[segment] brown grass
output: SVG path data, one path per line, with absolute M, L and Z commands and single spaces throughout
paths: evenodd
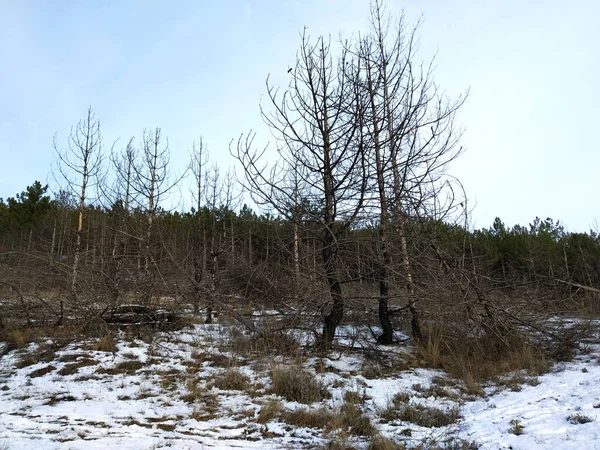
M 249 377 L 241 372 L 237 369 L 229 369 L 216 376 L 213 385 L 219 389 L 224 390 L 244 390 L 250 387 L 250 381 Z
M 279 417 L 284 409 L 282 403 L 278 400 L 271 400 L 265 405 L 260 409 L 257 419 L 257 423 L 264 424 L 269 422 Z
M 116 347 L 117 342 L 111 334 L 107 334 L 100 339 L 89 347 L 90 350 L 105 352 L 116 353 L 118 350 L 117 345 Z
M 284 411 L 279 414 L 281 420 L 291 425 L 307 428 L 317 428 L 322 429 L 326 432 L 330 432 L 337 430 L 349 431 L 350 434 L 357 436 L 373 436 L 376 431 L 370 420 L 355 404 L 345 403 L 339 409 L 331 410 L 325 407 L 314 409 L 307 407 L 300 408 L 292 411 Z
M 325 385 L 315 379 L 314 375 L 299 368 L 287 368 L 271 367 L 272 392 L 288 400 L 303 403 L 311 403 L 323 400 L 332 397 Z
M 367 450 L 404 450 L 406 446 L 397 444 L 391 440 L 381 435 L 377 434 L 371 438 Z
M 30 330 L 22 329 L 11 329 L 5 330 L 2 334 L 2 338 L 8 343 L 10 347 L 18 349 L 24 348 L 28 346 L 32 336 Z
M 102 374 L 116 375 L 117 374 L 133 374 L 145 366 L 145 363 L 140 361 L 134 360 L 129 360 L 127 361 L 123 361 L 118 364 L 112 368 L 101 368 L 96 371 L 97 373 Z
M 417 425 L 429 428 L 446 426 L 454 423 L 461 418 L 460 411 L 457 407 L 444 410 L 433 407 L 429 407 L 421 405 L 410 405 L 399 400 L 393 399 L 392 404 L 388 408 L 381 412 L 381 419 L 385 421 L 396 421 L 396 420 L 413 423 Z
M 359 436 L 365 436 L 369 437 L 374 435 L 376 431 L 370 420 L 355 404 L 349 403 L 344 403 L 340 409 L 341 427 L 338 428 L 350 429 L 351 434 Z
M 291 356 L 299 354 L 301 349 L 299 342 L 289 333 L 281 331 L 276 331 L 262 330 L 260 335 L 251 335 L 245 334 L 240 328 L 230 328 L 229 335 L 226 344 L 222 350 L 227 352 L 231 352 L 238 355 L 251 357 L 256 356 L 265 356 L 282 355 Z
M 84 358 L 71 364 L 67 364 L 57 372 L 60 375 L 70 375 L 74 374 L 78 372 L 80 368 L 88 366 L 92 366 L 97 364 L 97 361 L 89 358 Z
M 496 336 L 484 335 L 477 337 L 464 336 L 455 330 L 451 332 L 441 324 L 432 324 L 425 334 L 427 338 L 416 348 L 416 356 L 421 363 L 428 367 L 443 368 L 450 376 L 464 380 L 467 385 L 468 391 L 474 394 L 482 392 L 478 384 L 484 381 L 507 374 L 514 371 L 525 370 L 529 375 L 534 376 L 545 373 L 551 365 L 542 352 L 515 337 L 511 340 L 501 341 Z
M 57 368 L 56 367 L 52 365 L 48 365 L 33 371 L 29 373 L 29 377 L 31 378 L 40 377 L 49 373 L 55 370 Z
M 291 411 L 284 411 L 280 416 L 282 421 L 294 426 L 306 428 L 316 428 L 323 429 L 329 426 L 333 419 L 333 414 L 327 408 L 311 409 L 304 407 Z

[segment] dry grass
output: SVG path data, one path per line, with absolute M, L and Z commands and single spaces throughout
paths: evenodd
M 116 353 L 118 350 L 117 345 L 116 347 L 117 342 L 111 334 L 107 334 L 93 344 L 89 346 L 90 351 L 91 350 L 105 352 Z
M 272 392 L 290 401 L 295 401 L 301 403 L 311 403 L 323 400 L 331 397 L 330 393 L 324 384 L 315 379 L 314 375 L 306 371 L 299 368 L 287 368 L 271 367 Z
M 370 420 L 355 404 L 349 403 L 344 403 L 340 410 L 339 418 L 341 418 L 341 426 L 338 428 L 349 429 L 351 434 L 359 436 L 365 436 L 369 437 L 374 435 L 376 431 Z
M 406 446 L 397 444 L 391 440 L 381 435 L 377 434 L 371 438 L 367 450 L 404 450 Z
M 191 353 L 192 362 L 198 365 L 206 362 L 210 363 L 214 367 L 220 367 L 227 368 L 232 366 L 234 362 L 231 358 L 218 352 L 214 352 L 210 353 L 200 349 L 194 349 Z
M 145 366 L 145 363 L 137 360 L 129 360 L 121 362 L 112 368 L 100 368 L 95 372 L 102 374 L 107 374 L 111 375 L 124 374 L 130 375 L 136 373 L 137 371 Z
M 239 328 L 230 328 L 229 335 L 226 344 L 222 350 L 225 352 L 231 352 L 235 354 L 248 357 L 281 355 L 292 356 L 300 354 L 301 348 L 300 344 L 295 337 L 288 333 L 281 331 L 276 331 L 262 330 L 260 335 L 249 335 Z
M 27 347 L 31 341 L 32 334 L 30 330 L 26 329 L 11 329 L 5 330 L 2 334 L 2 339 L 8 343 L 11 348 L 21 349 Z
M 332 423 L 333 415 L 327 408 L 311 409 L 305 407 L 290 411 L 283 411 L 280 416 L 281 420 L 291 425 L 304 428 L 315 428 L 324 429 Z
M 568 416 L 566 420 L 570 423 L 575 425 L 580 424 L 584 424 L 589 423 L 594 421 L 594 419 L 589 416 L 580 413 L 576 413 Z
M 250 381 L 249 377 L 241 372 L 237 369 L 228 369 L 221 373 L 222 374 L 217 375 L 213 383 L 216 388 L 223 390 L 244 390 L 250 387 Z
M 445 387 L 435 383 L 433 383 L 429 386 L 425 387 L 419 384 L 416 384 L 411 387 L 418 392 L 424 397 L 449 398 L 447 399 L 458 400 L 461 396 L 455 392 L 450 390 Z
M 194 410 L 191 417 L 198 421 L 203 421 L 210 420 L 216 417 L 219 409 L 220 403 L 219 397 L 217 393 L 213 392 L 203 385 L 197 380 L 190 378 L 186 384 L 187 393 L 181 396 L 183 401 L 194 405 Z
M 80 360 L 73 363 L 67 364 L 57 372 L 60 375 L 70 375 L 74 374 L 78 372 L 80 368 L 88 366 L 92 366 L 97 364 L 97 361 L 89 358 L 84 358 Z
M 425 334 L 427 338 L 416 348 L 416 356 L 421 363 L 428 367 L 442 368 L 451 376 L 463 380 L 467 386 L 467 391 L 472 394 L 482 394 L 480 383 L 515 371 L 524 370 L 531 376 L 536 376 L 549 371 L 550 363 L 542 352 L 515 337 L 511 342 L 500 341 L 496 336 L 484 335 L 477 337 L 471 337 L 463 335 L 456 331 L 451 332 L 443 326 L 438 324 L 432 324 Z
M 314 409 L 307 407 L 300 408 L 293 411 L 284 411 L 280 412 L 279 416 L 282 421 L 294 426 L 306 428 L 315 428 L 322 429 L 328 433 L 338 430 L 348 432 L 352 435 L 369 437 L 374 435 L 376 431 L 370 420 L 355 404 L 345 403 L 339 409 L 331 410 L 325 407 Z
M 429 428 L 446 426 L 454 423 L 461 418 L 460 411 L 458 407 L 451 408 L 446 410 L 420 405 L 412 405 L 393 399 L 392 404 L 386 409 L 381 412 L 381 419 L 389 422 L 398 420 L 401 421 L 413 423 L 417 425 Z
M 366 399 L 364 394 L 359 391 L 355 390 L 349 390 L 344 392 L 344 400 L 346 403 L 355 404 L 364 404 L 364 403 Z
M 410 368 L 412 363 L 407 362 L 405 358 L 398 355 L 387 355 L 378 352 L 376 355 L 372 356 L 368 359 L 365 359 L 360 371 L 361 375 L 368 379 L 379 379 L 393 376 Z
M 265 405 L 260 409 L 257 419 L 257 423 L 264 424 L 269 422 L 279 417 L 284 409 L 282 403 L 278 400 L 271 400 Z
M 31 378 L 40 377 L 49 373 L 55 370 L 57 368 L 56 367 L 52 365 L 48 365 L 33 371 L 29 373 L 29 377 Z
M 21 355 L 20 359 L 16 364 L 16 368 L 22 368 L 26 367 L 42 362 L 50 362 L 54 361 L 55 357 L 55 353 L 52 348 L 44 345 L 32 351 L 26 351 Z

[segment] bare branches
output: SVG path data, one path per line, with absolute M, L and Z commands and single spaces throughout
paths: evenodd
M 89 188 L 95 185 L 101 172 L 103 159 L 102 150 L 102 138 L 100 132 L 100 123 L 95 118 L 92 108 L 90 107 L 87 112 L 86 118 L 79 122 L 69 135 L 67 149 L 61 150 L 58 145 L 55 135 L 54 147 L 57 158 L 56 169 L 71 192 L 78 196 L 78 222 L 74 261 L 72 268 L 72 276 L 71 285 L 74 292 L 77 281 L 77 272 L 81 250 L 81 243 L 83 227 L 84 212 L 88 198 Z

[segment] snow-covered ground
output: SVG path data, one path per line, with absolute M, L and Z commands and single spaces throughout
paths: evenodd
M 331 355 L 331 359 L 303 358 L 243 359 L 227 351 L 227 328 L 219 325 L 197 325 L 191 329 L 156 334 L 152 339 L 140 340 L 121 334 L 113 351 L 102 351 L 95 340 L 74 343 L 58 348 L 52 340 L 7 353 L 0 361 L 0 449 L 153 449 L 258 448 L 263 449 L 324 447 L 339 436 L 339 431 L 297 427 L 277 417 L 265 423 L 259 423 L 259 413 L 269 401 L 278 400 L 286 411 L 298 410 L 307 406 L 280 398 L 271 392 L 270 370 L 275 366 L 302 366 L 328 387 L 332 397 L 311 405 L 310 409 L 339 410 L 350 392 L 361 398 L 360 407 L 380 435 L 410 447 L 424 443 L 441 446 L 454 439 L 455 448 L 468 448 L 467 443 L 475 443 L 482 449 L 600 449 L 600 346 L 592 346 L 573 361 L 555 365 L 551 372 L 539 377 L 537 386 L 523 385 L 520 391 L 488 387 L 486 397 L 466 398 L 456 383 L 442 383 L 446 375 L 440 370 L 408 369 L 385 374 L 378 378 L 365 378 L 364 361 L 359 353 Z M 387 415 L 398 397 L 406 405 L 450 412 L 459 407 L 461 417 L 444 426 L 420 426 L 409 420 Z M 248 377 L 247 387 L 239 390 L 220 389 L 216 381 L 231 369 Z M 366 448 L 370 438 L 344 435 L 355 448 Z M 390 347 L 389 351 L 406 352 L 403 347 Z

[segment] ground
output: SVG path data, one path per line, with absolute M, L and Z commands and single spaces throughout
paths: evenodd
M 498 449 L 600 449 L 600 428 L 597 421 L 600 410 L 600 346 L 591 343 L 580 350 L 572 361 L 554 364 L 548 373 L 533 378 L 522 375 L 520 384 L 487 384 L 480 393 L 473 393 L 460 381 L 450 379 L 442 370 L 398 366 L 384 369 L 363 351 L 341 350 L 319 358 L 302 355 L 239 357 L 243 332 L 239 331 L 234 345 L 231 325 L 195 325 L 179 330 L 141 335 L 123 331 L 103 339 L 82 339 L 63 346 L 51 339 L 7 352 L 0 361 L 0 449 L 81 449 L 112 448 L 127 449 L 326 448 L 336 442 L 348 446 L 336 448 L 383 448 L 384 438 L 409 448 Z M 410 347 L 391 345 L 386 351 L 409 355 Z M 344 327 L 341 336 L 356 336 L 356 329 Z

